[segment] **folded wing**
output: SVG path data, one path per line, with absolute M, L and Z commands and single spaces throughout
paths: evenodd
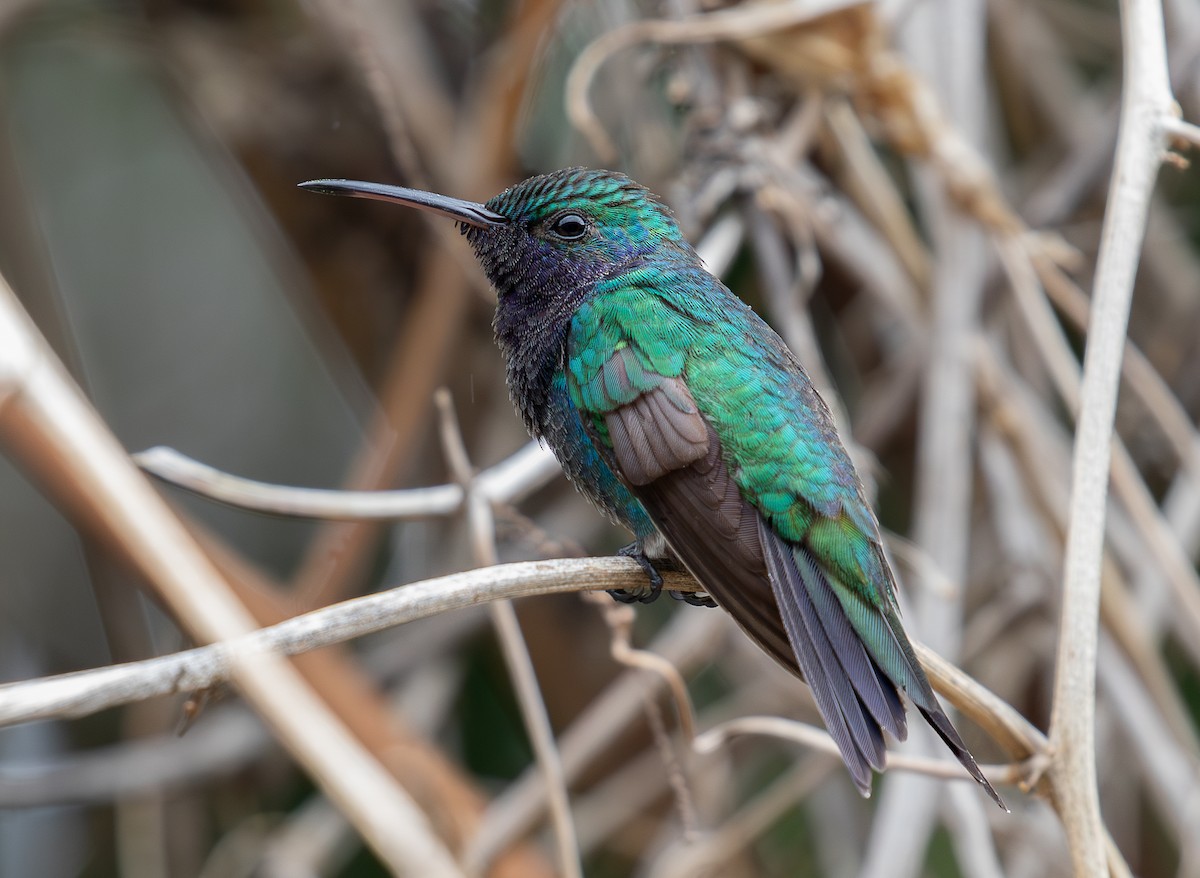
M 839 581 L 814 547 L 780 537 L 766 513 L 744 496 L 728 466 L 719 436 L 699 408 L 682 375 L 656 373 L 632 345 L 625 344 L 605 358 L 584 385 L 573 387 L 573 395 L 592 436 L 683 564 L 750 637 L 781 664 L 809 682 L 820 711 L 860 791 L 869 794 L 871 769 L 882 770 L 885 764 L 884 730 L 903 740 L 908 730 L 900 690 L 905 691 L 968 770 L 999 801 L 937 702 L 890 605 L 880 605 Z

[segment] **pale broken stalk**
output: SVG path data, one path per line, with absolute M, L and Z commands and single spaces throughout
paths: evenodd
M 245 636 L 258 625 L 172 511 L 142 475 L 66 371 L 6 283 L 0 277 L 0 441 L 77 525 L 102 539 L 144 577 L 192 636 L 204 642 L 236 640 L 228 645 L 232 680 L 285 746 L 348 817 L 382 861 L 397 875 L 448 877 L 463 874 L 414 802 L 329 710 L 284 658 L 256 647 Z

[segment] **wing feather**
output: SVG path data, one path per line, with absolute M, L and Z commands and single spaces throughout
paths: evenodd
M 645 485 L 705 457 L 709 450 L 709 438 L 706 424 L 680 379 L 663 377 L 657 385 L 604 415 L 604 420 L 620 472 L 631 486 Z M 680 400 L 691 403 L 690 410 L 681 405 Z

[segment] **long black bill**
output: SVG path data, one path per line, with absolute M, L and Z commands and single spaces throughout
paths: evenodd
M 490 210 L 481 204 L 425 191 L 377 183 L 339 179 L 319 179 L 298 184 L 299 188 L 324 194 L 341 195 L 378 200 L 405 205 L 431 212 L 480 228 L 507 224 L 507 218 Z

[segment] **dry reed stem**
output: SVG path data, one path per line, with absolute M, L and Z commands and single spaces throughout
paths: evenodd
M 1138 532 L 1174 593 L 1180 613 L 1175 617 L 1175 625 L 1187 633 L 1184 640 L 1190 647 L 1200 641 L 1200 578 L 1164 518 L 1121 440 L 1116 438 L 1111 477 L 1117 496 L 1125 505 Z M 1078 364 L 1063 333 L 1038 285 L 1034 266 L 1026 250 L 1017 241 L 1000 242 L 1001 256 L 1009 275 L 1019 308 L 1053 381 L 1068 411 L 1074 416 L 1078 415 L 1081 383 Z M 1151 408 L 1164 426 L 1173 420 L 1178 403 L 1164 405 L 1165 389 L 1152 397 L 1157 403 Z M 1180 462 L 1186 471 L 1192 460 L 1192 432 L 1189 425 Z M 1141 387 L 1155 387 L 1157 382 L 1147 380 L 1145 372 L 1141 372 Z M 1127 342 L 1124 348 L 1126 358 L 1137 349 Z M 1130 360 L 1123 359 L 1125 374 L 1131 372 Z M 1181 432 L 1177 426 L 1171 433 Z
M 1200 432 L 1193 426 L 1190 416 L 1142 351 L 1131 341 L 1127 340 L 1122 360 L 1122 377 L 1152 417 L 1178 458 L 1186 476 L 1200 485 Z M 1078 329 L 1086 330 L 1090 317 L 1091 305 L 1086 295 L 1058 266 L 1034 249 L 1032 259 L 1045 293 L 1062 314 Z
M 846 100 L 828 101 L 826 119 L 831 133 L 836 140 L 840 156 L 845 165 L 844 186 L 860 209 L 883 233 L 897 254 L 914 284 L 921 290 L 929 288 L 932 275 L 931 255 L 914 226 L 913 219 L 869 139 L 861 121 Z
M 981 109 L 985 102 L 984 62 L 985 8 L 978 0 L 927 4 L 906 30 L 908 55 L 921 61 L 925 78 L 910 70 L 888 51 L 869 56 L 861 87 L 898 148 L 925 159 L 937 173 L 916 177 L 916 201 L 931 238 L 932 264 L 925 370 L 921 380 L 917 426 L 912 538 L 943 576 L 957 583 L 966 580 L 971 550 L 973 444 L 977 407 L 970 370 L 972 341 L 981 326 L 980 308 L 989 271 L 986 223 L 1002 224 L 1005 214 L 982 153 L 986 136 Z M 899 878 L 920 874 L 929 837 L 941 820 L 942 795 L 938 788 L 907 774 L 883 789 L 861 871 L 864 876 Z M 961 592 L 947 596 L 922 588 L 912 596 L 915 631 L 954 659 L 960 650 L 965 596 Z M 991 862 L 997 858 L 979 799 L 967 798 L 958 819 L 985 843 L 981 856 Z M 923 727 L 913 733 L 914 749 L 926 755 L 936 739 Z M 943 28 L 956 34 L 955 40 L 940 39 Z M 911 144 L 896 135 L 904 127 Z

